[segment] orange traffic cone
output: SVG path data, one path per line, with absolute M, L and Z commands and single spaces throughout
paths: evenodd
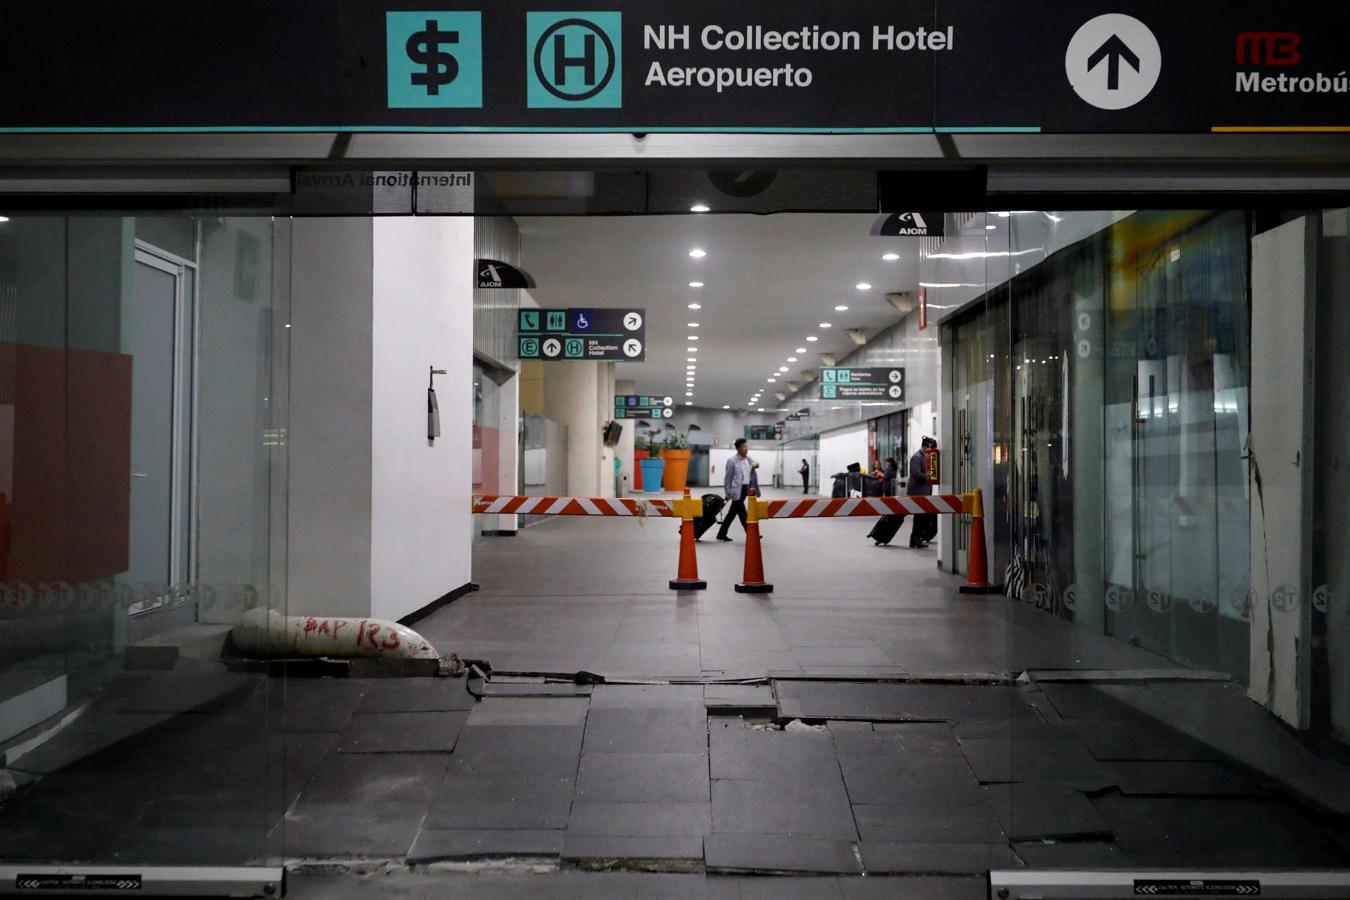
M 735 591 L 743 593 L 767 593 L 773 591 L 773 586 L 765 581 L 759 529 L 759 520 L 767 511 L 767 503 L 755 496 L 755 491 L 752 487 L 748 493 L 747 501 L 746 536 L 746 547 L 744 560 L 743 581 L 734 585 Z
M 673 505 L 682 520 L 680 531 L 680 546 L 677 578 L 669 581 L 669 588 L 676 590 L 698 590 L 707 588 L 706 581 L 700 579 L 698 575 L 695 544 L 694 520 L 702 514 L 702 499 L 691 499 L 689 488 L 685 488 L 683 498 L 675 501 Z
M 970 526 L 970 541 L 967 562 L 967 583 L 959 588 L 961 593 L 978 594 L 998 593 L 1001 589 L 989 582 L 983 516 L 982 491 L 978 488 L 972 493 L 967 495 L 967 507 L 972 516 Z

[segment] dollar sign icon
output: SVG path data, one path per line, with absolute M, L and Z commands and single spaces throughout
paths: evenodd
M 428 96 L 438 96 L 441 86 L 452 84 L 459 73 L 459 63 L 452 54 L 441 49 L 441 44 L 457 44 L 461 38 L 457 30 L 440 31 L 436 21 L 427 19 L 425 30 L 415 32 L 408 38 L 405 47 L 409 59 L 420 66 L 424 66 L 426 70 L 413 72 L 410 77 L 411 84 L 425 86 Z

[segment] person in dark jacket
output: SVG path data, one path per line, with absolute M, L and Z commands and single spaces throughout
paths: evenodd
M 799 470 L 803 483 L 803 494 L 809 494 L 810 472 L 810 467 L 807 459 L 802 459 L 801 466 Z
M 928 496 L 932 494 L 932 486 L 928 479 L 928 470 L 925 450 L 937 447 L 936 439 L 925 436 L 921 443 L 921 449 L 912 456 L 909 463 L 909 476 L 906 494 L 910 496 Z M 937 532 L 936 514 L 915 514 L 912 527 L 909 547 L 919 549 L 926 547 Z
M 885 478 L 884 491 L 884 496 L 895 496 L 898 477 L 898 463 L 893 457 L 887 457 L 885 461 L 884 480 Z

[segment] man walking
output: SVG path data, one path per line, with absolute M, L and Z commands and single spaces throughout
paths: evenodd
M 724 478 L 724 492 L 729 504 L 717 536 L 718 541 L 730 541 L 728 534 L 733 518 L 738 518 L 745 529 L 747 512 L 745 502 L 749 489 L 755 485 L 756 478 L 752 461 L 748 458 L 748 443 L 745 438 L 739 438 L 733 443 L 736 453 L 728 461 Z
M 921 449 L 912 456 L 909 463 L 909 475 L 906 493 L 910 496 L 928 496 L 932 494 L 933 487 L 929 480 L 926 450 L 935 449 L 937 445 L 936 439 L 925 436 L 921 442 Z M 937 532 L 936 514 L 915 514 L 913 518 L 909 547 L 919 549 L 926 548 Z

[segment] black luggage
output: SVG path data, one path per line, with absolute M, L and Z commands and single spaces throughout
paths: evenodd
M 703 503 L 703 515 L 695 521 L 694 530 L 696 540 L 702 537 L 704 533 L 717 523 L 717 517 L 725 504 L 725 500 L 721 495 L 713 494 L 704 494 L 701 499 Z
M 905 516 L 901 514 L 883 516 L 879 519 L 868 534 L 868 538 L 873 540 L 879 544 L 888 544 L 896 535 L 903 524 Z

